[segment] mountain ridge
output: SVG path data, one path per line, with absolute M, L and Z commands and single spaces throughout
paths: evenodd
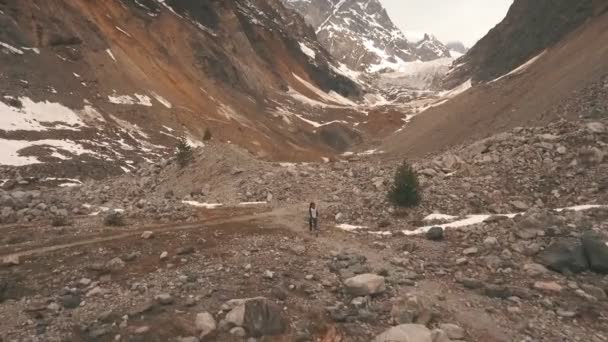
M 298 11 L 315 30 L 322 45 L 339 61 L 345 64 L 353 70 L 374 72 L 389 68 L 395 69 L 401 64 L 418 60 L 427 61 L 440 58 L 450 57 L 449 49 L 441 42 L 431 35 L 425 35 L 420 42 L 409 42 L 403 33 L 392 21 L 386 10 L 378 0 L 283 0 L 286 6 Z

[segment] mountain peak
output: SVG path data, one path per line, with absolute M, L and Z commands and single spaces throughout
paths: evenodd
M 419 60 L 431 60 L 443 57 L 449 57 L 449 50 L 433 36 L 428 34 L 423 37 L 431 43 L 421 47 L 416 43 L 411 43 L 390 18 L 386 10 L 378 0 L 361 1 L 357 0 L 283 0 L 286 5 L 303 15 L 307 22 L 314 28 L 321 43 L 337 60 L 356 70 L 373 72 L 385 69 L 395 69 L 404 63 Z

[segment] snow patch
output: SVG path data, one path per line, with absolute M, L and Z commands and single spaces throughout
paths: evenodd
M 438 225 L 434 225 L 422 227 L 412 231 L 402 231 L 406 235 L 414 235 L 425 234 L 429 230 L 434 227 L 440 227 L 444 229 L 451 228 L 459 228 L 473 225 L 482 223 L 486 220 L 495 215 L 483 214 L 479 214 L 477 215 L 469 215 L 462 219 L 447 223 Z M 608 208 L 608 205 L 579 205 L 566 208 L 555 209 L 556 212 L 561 212 L 566 210 L 581 211 L 599 208 Z M 524 211 L 519 213 L 499 214 L 501 216 L 505 216 L 510 218 L 514 218 L 515 216 L 524 214 Z M 456 216 L 452 216 L 451 215 L 452 219 L 456 219 Z M 445 215 L 444 217 L 449 217 L 449 215 Z
M 128 95 L 117 95 L 116 94 L 108 96 L 109 102 L 114 104 L 133 105 L 152 106 L 151 98 L 145 95 L 134 94 L 134 96 Z
M 161 96 L 154 92 L 151 92 L 152 96 L 159 102 L 167 108 L 170 109 L 172 108 L 172 104 L 167 100 Z
M 182 203 L 186 204 L 191 206 L 204 208 L 209 209 L 213 209 L 224 206 L 220 203 L 205 203 L 194 201 L 182 201 Z
M 78 130 L 78 128 L 85 126 L 79 115 L 73 110 L 60 104 L 47 101 L 36 102 L 26 97 L 21 97 L 17 99 L 21 102 L 22 108 L 11 107 L 0 100 L 0 130 L 9 131 L 23 130 L 38 131 L 46 131 L 52 129 Z M 12 99 L 12 97 L 6 97 Z
M 23 156 L 18 152 L 24 149 L 33 146 L 43 146 L 57 150 L 66 151 L 71 154 L 76 155 L 88 154 L 97 155 L 94 151 L 88 150 L 76 142 L 68 140 L 60 140 L 50 139 L 29 141 L 25 140 L 10 140 L 0 138 L 0 165 L 21 166 L 41 163 L 35 156 Z
M 351 232 L 355 231 L 368 229 L 368 227 L 364 226 L 355 225 L 347 224 L 338 224 L 340 225 L 336 225 L 336 228 L 346 231 Z
M 6 43 L 0 41 L 0 47 L 2 47 L 7 50 L 11 53 L 19 55 L 23 55 L 24 53 L 23 51 L 17 48 Z
M 299 44 L 302 51 L 302 52 L 312 59 L 314 60 L 316 57 L 316 52 L 305 44 L 300 42 Z
M 513 75 L 520 74 L 524 72 L 539 59 L 546 53 L 546 49 L 538 55 L 532 58 L 520 66 L 508 73 L 493 80 L 487 83 L 493 83 L 510 76 Z
M 117 61 L 111 50 L 112 49 L 106 49 L 106 52 L 116 63 Z
M 261 205 L 265 205 L 268 203 L 265 201 L 259 201 L 257 202 L 243 202 L 239 203 L 239 206 L 250 206 Z

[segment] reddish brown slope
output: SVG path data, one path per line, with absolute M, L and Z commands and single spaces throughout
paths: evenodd
M 236 143 L 259 155 L 280 159 L 309 159 L 341 151 L 339 147 L 328 143 L 311 125 L 294 117 L 288 118 L 276 113 L 278 108 L 290 108 L 291 112 L 305 113 L 312 111 L 285 94 L 289 88 L 305 90 L 294 77 L 294 73 L 326 92 L 332 91 L 355 98 L 361 93 L 357 85 L 330 67 L 331 57 L 320 47 L 313 32 L 300 17 L 285 9 L 278 0 L 226 0 L 166 0 L 169 9 L 156 0 L 114 0 L 100 1 L 78 0 L 7 0 L 0 3 L 0 41 L 18 47 L 34 47 L 40 49 L 40 54 L 28 51 L 24 54 L 13 54 L 0 48 L 0 95 L 60 103 L 74 109 L 82 109 L 88 102 L 106 118 L 106 122 L 79 134 L 61 131 L 16 133 L 0 131 L 0 137 L 37 139 L 66 138 L 82 142 L 99 133 L 137 145 L 131 138 L 122 134 L 114 117 L 137 125 L 149 136 L 152 143 L 171 147 L 175 141 L 162 126 L 173 128 L 173 135 L 189 135 L 194 139 L 200 139 L 205 129 L 210 128 L 215 138 Z M 151 98 L 152 106 L 113 104 L 107 96 L 143 94 Z M 315 121 L 330 121 L 346 115 L 361 115 L 345 109 L 318 108 L 313 111 L 320 116 Z M 299 43 L 306 43 L 315 53 L 314 61 L 302 51 Z M 156 99 L 154 93 L 170 102 L 169 108 Z M 312 99 L 323 100 L 312 94 Z
M 482 138 L 517 126 L 538 125 L 560 118 L 574 118 L 588 114 L 591 106 L 608 106 L 608 12 L 585 24 L 549 50 L 523 73 L 506 77 L 498 81 L 479 85 L 460 95 L 443 105 L 431 109 L 416 117 L 405 130 L 386 139 L 384 146 L 386 150 L 401 156 L 415 157 L 447 148 L 454 145 Z M 587 103 L 580 103 L 581 98 L 587 98 Z M 589 98 L 586 93 L 594 94 Z

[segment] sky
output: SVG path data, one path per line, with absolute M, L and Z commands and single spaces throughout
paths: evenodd
M 467 47 L 471 47 L 506 16 L 508 9 L 514 0 L 381 0 L 393 22 L 406 33 L 406 36 L 415 36 L 426 32 L 434 35 L 443 42 L 462 41 Z

